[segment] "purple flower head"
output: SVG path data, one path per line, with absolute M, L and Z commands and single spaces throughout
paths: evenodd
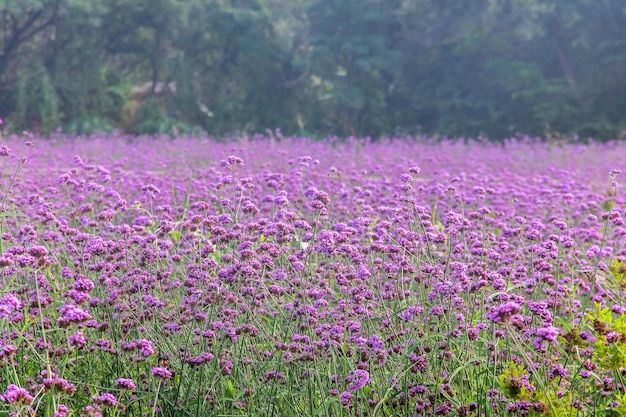
M 93 396 L 92 399 L 93 403 L 105 407 L 112 407 L 116 406 L 118 403 L 118 401 L 114 394 L 109 393 L 105 393 L 98 396 L 98 395 Z
M 142 186 L 141 187 L 141 191 L 145 192 L 149 194 L 159 194 L 160 192 L 159 188 L 152 184 L 146 184 Z
M 53 415 L 53 417 L 67 417 L 70 411 L 69 407 L 64 404 L 59 404 L 56 411 Z
M 75 305 L 67 304 L 60 308 L 61 316 L 57 320 L 59 326 L 64 328 L 69 327 L 70 324 L 75 323 L 80 323 L 85 321 L 91 319 L 91 315 L 86 311 Z
M 551 342 L 555 342 L 557 339 L 558 334 L 559 336 L 559 329 L 555 327 L 551 326 L 547 327 L 545 327 L 537 329 L 536 333 L 538 337 L 540 337 L 544 340 Z
M 9 293 L 0 298 L 0 319 L 10 317 L 15 311 L 19 311 L 23 308 L 23 303 L 13 294 Z
M 136 385 L 132 379 L 124 378 L 120 378 L 115 381 L 115 385 L 117 388 L 129 390 L 134 390 L 136 389 Z
M 495 323 L 504 323 L 509 321 L 513 315 L 518 314 L 521 310 L 520 305 L 515 302 L 511 301 L 500 305 L 491 312 L 487 314 L 487 318 Z
M 351 403 L 353 396 L 350 392 L 345 391 L 340 394 L 340 400 L 344 408 L 350 408 L 352 407 L 352 403 Z
M 12 357 L 17 351 L 17 347 L 13 345 L 9 344 L 4 344 L 4 343 L 0 341 L 0 359 L 1 359 L 5 357 Z
M 155 354 L 155 351 L 152 346 L 151 342 L 145 339 L 140 339 L 136 341 L 136 343 L 140 350 L 140 353 L 145 357 Z
M 404 183 L 410 183 L 414 181 L 414 178 L 410 175 L 405 173 L 400 176 L 400 180 Z
M 346 377 L 346 381 L 350 384 L 347 385 L 347 390 L 351 392 L 362 388 L 368 383 L 370 379 L 370 374 L 366 371 L 361 369 L 357 369 L 350 375 Z
M 85 336 L 84 336 L 82 332 L 75 332 L 75 333 L 71 335 L 68 337 L 68 341 L 70 345 L 75 346 L 79 349 L 83 347 L 87 344 L 87 340 Z
M 559 334 L 559 329 L 553 326 L 550 326 L 537 329 L 536 332 L 537 337 L 533 338 L 533 344 L 536 350 L 543 351 L 543 342 L 546 341 L 551 342 L 555 342 Z
M 152 370 L 152 375 L 158 378 L 166 380 L 172 377 L 173 373 L 166 368 L 164 367 L 153 367 Z
M 0 400 L 15 405 L 29 405 L 33 402 L 34 398 L 27 390 L 18 386 L 14 384 L 10 384 L 3 395 L 0 395 Z

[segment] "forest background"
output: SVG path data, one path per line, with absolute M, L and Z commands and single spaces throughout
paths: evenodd
M 620 0 L 101 0 L 0 0 L 0 114 L 5 130 L 47 133 L 61 128 L 64 132 L 89 133 L 117 129 L 129 133 L 191 133 L 202 130 L 217 136 L 281 129 L 283 134 L 316 137 L 328 135 L 378 137 L 397 133 L 484 137 L 496 140 L 522 132 L 535 135 L 611 138 L 626 137 L 626 2 Z

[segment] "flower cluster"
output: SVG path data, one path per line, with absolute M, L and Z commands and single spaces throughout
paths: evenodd
M 616 377 L 626 371 L 626 199 L 619 190 L 619 165 L 625 160 L 626 147 L 620 144 L 553 147 L 529 138 L 514 138 L 499 146 L 443 139 L 422 143 L 400 138 L 376 141 L 350 139 L 313 142 L 293 137 L 274 144 L 258 134 L 243 141 L 210 142 L 187 139 L 96 137 L 84 142 L 60 136 L 27 144 L 16 136 L 0 146 L 0 364 L 4 392 L 0 396 L 0 414 L 48 412 L 56 416 L 147 415 L 295 415 L 320 412 L 322 404 L 327 415 L 529 415 L 550 412 L 555 415 L 623 414 L 624 388 Z

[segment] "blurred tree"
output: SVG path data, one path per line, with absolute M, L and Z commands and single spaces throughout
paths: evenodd
M 7 119 L 12 129 L 40 129 L 45 132 L 62 125 L 70 130 L 83 132 L 120 127 L 128 131 L 188 131 L 196 125 L 216 134 L 238 131 L 259 131 L 281 127 L 283 132 L 314 135 L 331 134 L 376 136 L 397 131 L 472 136 L 483 134 L 496 139 L 521 131 L 533 134 L 574 133 L 605 138 L 616 137 L 626 129 L 626 7 L 621 0 L 320 0 L 45 0 L 0 0 L 0 118 Z
M 309 86 L 316 94 L 316 99 L 324 108 L 324 130 L 347 135 L 370 135 L 375 136 L 383 132 L 388 121 L 387 112 L 388 100 L 401 76 L 402 55 L 394 46 L 399 36 L 399 27 L 395 14 L 401 4 L 397 0 L 314 0 L 307 7 L 307 17 L 309 24 L 309 39 L 312 67 Z
M 0 40 L 0 109 L 5 117 L 12 111 L 17 112 L 16 123 L 21 126 L 47 127 L 56 123 L 59 117 L 58 98 L 50 82 L 49 75 L 43 61 L 45 57 L 37 46 L 45 43 L 54 36 L 54 31 L 61 7 L 61 0 L 0 0 L 0 17 L 1 21 Z
M 179 80 L 185 73 L 190 79 L 186 82 L 193 82 L 194 97 L 189 97 L 197 103 L 196 120 L 212 131 L 256 130 L 263 131 L 267 128 L 283 127 L 291 131 L 296 127 L 295 118 L 289 105 L 292 94 L 282 73 L 286 55 L 280 45 L 269 14 L 263 3 L 257 0 L 234 1 L 201 1 L 188 11 L 185 26 L 189 29 L 180 40 Z

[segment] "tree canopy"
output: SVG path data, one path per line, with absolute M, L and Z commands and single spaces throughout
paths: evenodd
M 626 128 L 626 4 L 621 0 L 327 0 L 11 0 L 0 0 L 0 115 L 10 129 L 48 132 L 58 128 L 83 133 L 118 128 L 131 133 L 206 131 L 217 135 L 237 131 L 253 132 L 279 128 L 288 134 L 377 136 L 399 132 L 502 138 L 520 131 L 531 134 L 574 134 L 604 138 L 620 137 Z

